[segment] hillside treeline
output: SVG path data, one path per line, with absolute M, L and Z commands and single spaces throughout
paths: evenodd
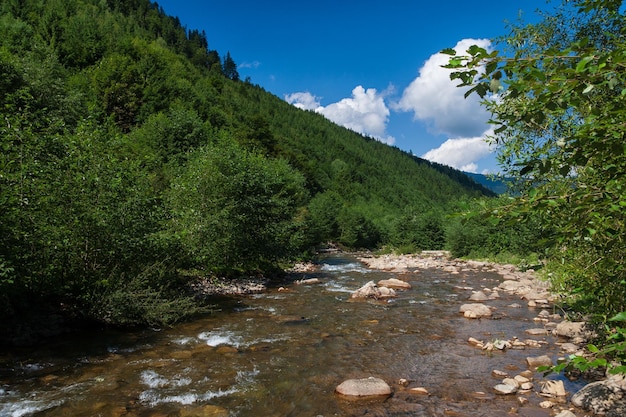
M 447 215 L 465 201 L 490 193 L 458 171 L 428 162 L 330 123 L 319 114 L 299 110 L 248 81 L 240 80 L 233 57 L 213 51 L 204 33 L 188 29 L 149 0 L 6 0 L 0 6 L 0 322 L 10 327 L 35 308 L 116 324 L 169 323 L 194 313 L 199 306 L 184 290 L 190 275 L 233 276 L 274 271 L 285 262 L 308 256 L 318 244 L 333 241 L 350 248 L 394 247 L 409 250 L 442 248 L 446 245 Z

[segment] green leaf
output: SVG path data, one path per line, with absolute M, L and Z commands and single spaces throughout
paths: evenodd
M 576 68 L 576 72 L 579 73 L 584 71 L 587 64 L 593 60 L 595 58 L 592 56 L 588 56 L 581 59 L 581 61 L 577 64 Z
M 584 89 L 582 93 L 584 94 L 588 94 L 589 93 L 594 89 L 594 85 L 592 84 L 588 84 L 586 88 Z
M 626 311 L 623 311 L 610 318 L 608 321 L 612 322 L 621 321 L 619 322 L 623 321 L 626 322 Z
M 483 48 L 476 45 L 473 45 L 468 48 L 468 51 L 471 55 L 476 56 L 483 56 L 487 54 L 486 49 Z
M 462 66 L 462 64 L 463 60 L 459 58 L 451 58 L 446 66 L 446 68 L 458 68 Z
M 609 371 L 609 373 L 613 375 L 620 374 L 625 374 L 626 372 L 626 366 L 622 365 L 611 368 Z
M 456 53 L 455 49 L 451 48 L 446 48 L 440 51 L 441 54 L 450 55 L 456 55 Z

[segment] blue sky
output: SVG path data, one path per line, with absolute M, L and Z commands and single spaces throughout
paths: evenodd
M 462 91 L 454 86 L 445 70 L 440 68 L 445 59 L 437 53 L 448 46 L 463 49 L 472 44 L 490 47 L 490 40 L 508 33 L 507 22 L 536 20 L 536 9 L 549 9 L 545 0 L 503 1 L 498 2 L 482 0 L 466 1 L 351 0 L 285 1 L 241 1 L 162 0 L 157 3 L 170 15 L 179 17 L 184 27 L 206 31 L 210 49 L 216 49 L 223 58 L 228 51 L 237 64 L 240 76 L 299 107 L 316 110 L 335 122 L 425 158 L 471 172 L 487 173 L 498 171 L 493 154 L 484 140 L 488 116 L 476 100 L 464 100 Z

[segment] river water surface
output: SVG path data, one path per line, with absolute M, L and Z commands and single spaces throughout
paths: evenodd
M 533 392 L 522 395 L 529 400 L 522 406 L 516 396 L 496 396 L 492 387 L 501 382 L 490 374 L 496 368 L 514 375 L 526 369 L 526 357 L 547 354 L 556 358 L 558 353 L 553 336 L 531 337 L 550 343 L 540 349 L 511 350 L 486 353 L 467 344 L 469 336 L 485 340 L 525 338 L 524 330 L 537 326 L 532 320 L 538 313 L 510 295 L 488 303 L 496 309 L 495 319 L 467 320 L 457 312 L 474 289 L 496 287 L 503 278 L 493 272 L 466 271 L 456 276 L 439 269 L 420 270 L 401 275 L 414 286 L 390 302 L 350 301 L 350 294 L 368 281 L 397 277 L 394 273 L 372 270 L 347 255 L 331 255 L 320 260 L 320 271 L 297 278 L 319 277 L 321 283 L 313 285 L 286 285 L 286 292 L 274 287 L 261 294 L 225 299 L 212 315 L 172 328 L 129 333 L 103 332 L 52 341 L 35 350 L 3 353 L 0 357 L 0 417 L 121 416 L 403 416 L 507 416 L 547 417 L 551 414 L 537 405 L 545 399 Z M 334 393 L 335 387 L 347 378 L 380 377 L 392 386 L 393 396 L 383 401 L 348 401 Z M 397 382 L 402 378 L 409 381 L 408 387 L 425 387 L 429 395 L 415 395 Z M 508 307 L 515 302 L 525 305 L 521 308 Z

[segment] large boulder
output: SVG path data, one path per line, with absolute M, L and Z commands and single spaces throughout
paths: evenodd
M 585 333 L 585 322 L 579 322 L 561 321 L 556 327 L 555 331 L 557 335 L 562 337 L 573 338 L 583 336 Z
M 571 403 L 576 406 L 582 408 L 595 414 L 604 415 L 607 417 L 621 417 L 626 415 L 626 380 L 624 375 L 616 375 L 604 380 L 591 383 L 584 387 L 571 397 Z
M 354 379 L 350 379 L 343 382 L 338 386 L 337 386 L 335 391 L 339 394 L 352 397 L 387 397 L 391 395 L 391 388 L 385 381 L 379 378 L 369 377 L 370 378 Z
M 379 299 L 384 299 L 396 297 L 396 293 L 393 289 L 385 287 L 379 287 L 372 281 L 370 281 L 364 285 L 360 288 L 355 291 L 351 296 L 352 299 L 364 299 L 368 298 Z

